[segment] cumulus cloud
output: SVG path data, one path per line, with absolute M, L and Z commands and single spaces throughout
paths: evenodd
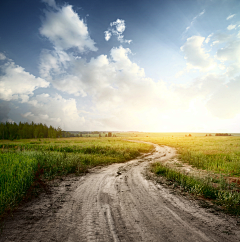
M 231 14 L 233 15 L 229 15 L 226 19 L 227 20 L 229 20 L 235 16 L 237 14 Z
M 55 0 L 42 0 L 42 2 L 47 3 L 50 7 L 57 8 L 57 6 Z
M 105 39 L 106 41 L 110 40 L 110 39 L 112 35 L 110 31 L 106 31 L 104 32 L 105 34 Z
M 232 61 L 240 63 L 240 40 L 235 40 L 237 41 L 232 41 L 228 43 L 228 45 L 222 48 L 217 51 L 217 56 L 220 60 L 225 61 Z
M 208 36 L 205 41 L 205 43 L 209 43 L 210 40 L 213 35 L 213 33 L 212 33 L 209 35 Z
M 123 32 L 124 32 L 126 27 L 125 25 L 125 21 L 121 19 L 117 19 L 115 22 L 111 22 L 110 25 L 111 26 L 108 30 L 104 32 L 105 34 L 105 39 L 106 41 L 110 40 L 111 36 L 113 35 L 117 36 L 118 41 L 120 41 L 122 43 L 127 43 L 129 44 L 133 41 L 131 40 L 125 40 L 124 37 Z
M 44 10 L 45 16 L 42 20 L 42 25 L 39 30 L 41 35 L 48 38 L 53 44 L 57 48 L 63 50 L 67 50 L 73 48 L 79 49 L 77 51 L 83 52 L 87 50 L 96 51 L 95 42 L 91 39 L 89 35 L 87 26 L 82 19 L 79 18 L 78 13 L 74 12 L 71 5 L 67 5 L 58 9 L 50 10 Z M 48 1 L 46 1 L 52 5 L 54 1 Z
M 0 99 L 7 101 L 21 99 L 23 103 L 24 102 L 28 102 L 29 96 L 33 94 L 33 91 L 40 87 L 44 88 L 49 86 L 49 83 L 43 79 L 38 77 L 36 77 L 28 72 L 24 71 L 26 70 L 20 66 L 16 65 L 13 61 L 9 60 L 4 64 L 0 66 L 2 72 L 2 76 L 0 76 Z
M 227 42 L 227 45 L 222 48 L 218 50 L 216 55 L 219 60 L 227 65 L 226 71 L 226 75 L 230 77 L 232 77 L 240 74 L 240 40 L 232 40 Z
M 49 96 L 51 95 L 45 93 L 32 97 L 29 102 L 32 107 L 29 112 L 23 113 L 22 116 L 30 121 L 46 123 L 55 127 L 61 126 L 65 130 L 78 130 L 85 125 L 85 121 L 84 117 L 78 115 L 78 111 L 76 105 L 76 100 L 72 98 L 68 99 L 63 98 L 62 96 L 57 94 L 53 96 Z
M 228 119 L 235 117 L 236 115 L 240 113 L 240 98 L 239 100 L 240 92 L 240 76 L 239 76 L 225 84 L 222 84 L 220 88 L 213 94 L 212 98 L 208 101 L 207 106 L 212 113 L 217 117 L 221 118 Z
M 236 25 L 230 25 L 226 28 L 229 30 L 232 30 L 236 28 Z
M 58 6 L 54 0 L 41 0 L 48 4 L 42 23 L 40 33 L 51 41 L 53 50 L 41 50 L 39 69 L 41 79 L 30 74 L 0 53 L 0 60 L 7 62 L 1 67 L 3 75 L 0 79 L 0 98 L 4 100 L 18 100 L 24 109 L 19 108 L 23 118 L 29 121 L 40 122 L 55 126 L 60 126 L 65 130 L 137 130 L 154 131 L 159 130 L 178 131 L 183 129 L 196 131 L 210 127 L 215 128 L 218 118 L 223 119 L 236 116 L 240 111 L 238 107 L 240 103 L 236 100 L 239 95 L 239 67 L 240 45 L 234 36 L 233 30 L 231 34 L 219 33 L 212 33 L 206 38 L 199 36 L 193 36 L 187 39 L 181 50 L 185 57 L 187 66 L 185 71 L 196 69 L 204 72 L 197 78 L 190 80 L 188 84 L 170 85 L 162 80 L 157 81 L 147 77 L 143 68 L 131 61 L 131 50 L 120 46 L 112 49 L 108 55 L 99 55 L 87 60 L 81 57 L 79 52 L 96 49 L 94 41 L 90 38 L 87 26 L 80 18 L 70 5 Z M 113 35 L 122 43 L 130 43 L 132 40 L 125 40 L 123 34 L 126 28 L 124 20 L 118 19 L 110 24 L 110 28 L 105 33 L 105 38 L 108 42 Z M 0 119 L 9 120 L 9 109 L 7 105 L 0 105 Z M 39 87 L 48 87 L 50 82 L 53 89 L 48 89 L 41 94 L 34 96 L 34 91 Z M 214 46 L 213 50 L 219 47 L 214 58 L 210 56 L 211 51 L 207 52 L 205 46 Z M 185 32 L 189 30 L 198 17 L 202 16 L 205 11 L 201 11 L 192 21 Z M 53 90 L 60 90 L 62 94 L 51 94 Z M 74 95 L 74 98 L 67 98 L 63 94 Z M 228 81 L 229 75 L 234 75 L 234 79 Z M 213 69 L 218 62 L 219 69 Z M 220 73 L 214 74 L 216 70 Z M 228 110 L 229 105 L 233 106 Z
M 6 56 L 2 53 L 0 51 L 0 60 L 5 60 L 6 58 Z
M 217 92 L 220 87 L 226 82 L 226 78 L 223 76 L 215 74 L 205 74 L 207 75 L 193 79 L 189 84 L 181 85 L 177 85 L 174 89 L 174 91 L 180 99 L 181 105 L 188 105 L 191 100 L 196 99 L 201 99 L 204 104 L 205 101 L 205 103 L 210 99 L 211 99 L 212 95 Z
M 154 107 L 151 112 L 158 110 L 167 110 L 172 104 L 174 95 L 168 95 L 169 92 L 163 82 L 155 82 L 151 79 L 146 77 L 143 69 L 129 59 L 131 53 L 130 49 L 121 47 L 111 49 L 109 56 L 103 55 L 93 58 L 88 62 L 83 59 L 77 59 L 69 55 L 69 60 L 66 65 L 55 64 L 59 62 L 59 55 L 54 55 L 53 68 L 60 71 L 61 75 L 57 75 L 53 69 L 48 72 L 51 78 L 51 82 L 55 88 L 64 92 L 78 96 L 78 100 L 91 100 L 91 105 L 88 110 L 94 109 L 94 113 L 98 118 L 92 119 L 90 123 L 94 120 L 98 120 L 98 127 L 108 127 L 114 129 L 125 126 L 125 131 L 129 122 L 121 125 L 122 115 L 127 115 L 125 119 L 132 119 L 135 114 L 134 120 L 142 125 L 142 120 L 150 110 L 150 106 Z M 44 63 L 48 63 L 48 56 L 45 56 Z M 51 55 L 50 60 L 53 58 Z
M 124 90 L 130 94 L 129 88 L 131 87 L 134 93 L 142 83 L 146 83 L 144 89 L 153 82 L 152 80 L 145 78 L 144 70 L 140 68 L 137 64 L 131 62 L 128 56 L 131 52 L 130 49 L 121 47 L 111 49 L 110 56 L 102 55 L 92 59 L 88 62 L 83 59 L 77 59 L 72 56 L 65 53 L 60 54 L 53 51 L 45 51 L 42 55 L 40 67 L 40 72 L 42 73 L 43 77 L 50 81 L 56 89 L 72 94 L 83 97 L 87 96 L 91 97 L 103 106 L 106 100 L 110 100 L 110 102 L 114 103 L 118 100 L 122 100 L 122 98 L 117 98 L 118 95 L 121 96 L 123 91 Z
M 181 47 L 181 51 L 183 52 L 185 56 L 184 58 L 186 59 L 187 63 L 188 69 L 193 69 L 191 68 L 202 70 L 209 70 L 215 67 L 216 65 L 213 60 L 207 52 L 206 54 L 206 52 L 202 45 L 205 39 L 204 37 L 198 36 L 193 36 L 189 38 L 188 38 L 186 43 Z
M 40 57 L 40 63 L 39 65 L 40 75 L 44 78 L 50 81 L 51 81 L 53 76 L 60 76 L 65 73 L 70 61 L 74 58 L 73 57 L 72 55 L 67 53 L 64 51 L 60 50 L 56 50 L 52 51 L 44 49 L 45 50 L 42 50 Z

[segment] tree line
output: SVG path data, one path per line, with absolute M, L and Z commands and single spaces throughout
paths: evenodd
M 233 136 L 231 134 L 225 133 L 216 133 L 215 136 Z
M 30 123 L 26 122 L 25 123 L 19 122 L 19 124 L 15 123 L 5 122 L 7 123 L 0 123 L 0 139 L 7 139 L 12 140 L 17 139 L 21 139 L 42 138 L 51 138 L 66 137 L 70 137 L 71 134 L 67 132 L 62 131 L 62 130 L 59 126 L 57 129 L 51 126 L 51 124 L 49 128 L 46 124 L 39 123 L 39 124 L 34 123 L 34 122 Z

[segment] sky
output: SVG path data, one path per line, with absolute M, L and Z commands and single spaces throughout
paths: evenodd
M 28 122 L 43 123 L 69 131 L 138 131 L 161 132 L 223 132 L 240 133 L 240 0 L 120 0 L 90 0 L 86 1 L 74 0 L 65 1 L 59 0 L 9 0 L 0 2 L 0 122 Z

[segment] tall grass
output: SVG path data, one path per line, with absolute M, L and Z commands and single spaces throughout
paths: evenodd
M 134 139 L 149 141 L 161 145 L 167 145 L 176 148 L 178 152 L 179 157 L 182 161 L 192 165 L 198 168 L 225 174 L 231 176 L 240 176 L 240 137 L 236 137 L 232 136 L 228 137 L 214 137 L 216 136 L 208 137 L 156 137 L 156 135 L 153 137 L 139 137 Z
M 157 174 L 165 177 L 169 180 L 175 182 L 187 191 L 191 193 L 196 195 L 200 195 L 206 198 L 212 199 L 215 203 L 224 207 L 228 211 L 236 215 L 240 215 L 240 194 L 238 189 L 233 189 L 235 188 L 234 184 L 230 184 L 226 183 L 224 179 L 219 180 L 219 186 L 213 186 L 213 182 L 211 177 L 205 178 L 199 178 L 187 175 L 180 172 L 167 167 L 160 163 L 154 163 L 151 167 L 151 171 Z
M 77 174 L 85 172 L 90 168 L 99 165 L 106 165 L 118 162 L 124 162 L 136 157 L 142 153 L 151 151 L 153 146 L 145 144 L 128 142 L 117 139 L 93 139 L 79 138 L 77 139 L 54 139 L 56 140 L 43 139 L 40 141 L 27 141 L 1 143 L 0 164 L 0 215 L 6 211 L 15 207 L 23 198 L 33 183 L 40 179 L 43 180 L 45 179 L 50 180 L 57 176 L 63 176 L 73 172 Z
M 34 175 L 37 170 L 37 160 L 29 157 L 27 157 L 23 154 L 9 153 L 0 154 L 0 212 L 1 215 L 4 211 L 4 210 L 8 209 L 12 207 L 20 201 L 24 196 L 27 190 L 31 185 L 34 179 Z

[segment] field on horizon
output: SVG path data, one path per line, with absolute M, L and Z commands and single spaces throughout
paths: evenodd
M 118 137 L 91 137 L 57 138 L 28 139 L 20 140 L 0 140 L 0 214 L 16 206 L 24 197 L 32 186 L 39 186 L 39 181 L 49 180 L 72 173 L 78 174 L 86 172 L 90 168 L 99 165 L 106 165 L 117 162 L 124 162 L 134 158 L 153 149 L 151 145 L 140 143 L 129 142 L 126 140 L 139 140 L 151 142 L 160 145 L 166 145 L 176 148 L 178 155 L 177 157 L 182 163 L 190 165 L 196 169 L 217 174 L 214 178 L 214 185 L 218 187 L 221 192 L 226 197 L 221 199 L 239 207 L 240 198 L 239 195 L 240 190 L 238 184 L 240 173 L 240 136 L 213 136 L 205 136 L 205 133 L 192 133 L 190 138 L 188 133 L 160 133 L 124 132 L 122 133 L 115 133 Z M 159 175 L 169 176 L 174 182 L 182 182 L 191 176 L 183 177 L 187 174 L 178 174 L 178 171 L 158 163 L 151 167 L 152 171 Z M 204 182 L 200 185 L 194 182 L 189 185 L 191 191 L 201 195 L 206 184 L 209 185 L 209 180 Z M 228 185 L 226 177 L 236 177 L 235 183 Z M 207 188 L 208 193 L 211 189 Z M 218 184 L 222 184 L 220 188 Z M 212 194 L 216 194 L 215 190 Z
M 135 136 L 130 139 L 147 141 L 161 145 L 173 147 L 177 150 L 177 158 L 174 162 L 160 163 L 155 163 L 151 165 L 151 171 L 157 175 L 166 178 L 171 184 L 176 185 L 188 192 L 211 200 L 232 214 L 239 215 L 240 213 L 240 136 L 209 136 L 193 135 L 189 137 L 173 135 L 164 136 L 155 134 L 151 137 L 149 133 L 144 136 Z

